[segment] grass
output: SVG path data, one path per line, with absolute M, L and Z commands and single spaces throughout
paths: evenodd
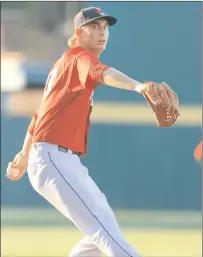
M 2 239 L 1 246 L 2 256 L 16 256 L 20 257 L 21 256 L 25 257 L 32 256 L 44 257 L 53 256 L 67 256 L 71 249 L 83 236 L 79 231 L 73 228 L 50 227 L 46 228 L 40 227 L 26 227 L 22 228 L 18 227 L 19 228 L 2 228 Z M 162 257 L 166 256 L 177 257 L 189 256 L 194 257 L 201 257 L 201 230 L 152 230 L 142 229 L 134 230 L 126 229 L 123 230 L 125 237 L 129 240 L 131 244 L 135 246 L 145 257 L 150 256 Z
M 123 211 L 115 213 L 125 236 L 132 245 L 145 257 L 198 257 L 202 256 L 202 247 L 201 213 L 171 212 L 154 212 L 132 211 Z M 61 215 L 53 209 L 47 210 L 35 209 L 3 209 L 2 216 L 1 256 L 8 257 L 29 257 L 33 256 L 40 257 L 63 257 L 68 256 L 71 248 L 84 236 L 76 229 Z

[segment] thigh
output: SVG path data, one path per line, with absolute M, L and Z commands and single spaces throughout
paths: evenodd
M 29 176 L 34 188 L 38 192 L 57 209 L 74 223 L 78 229 L 82 232 L 107 256 L 138 256 L 134 248 L 131 247 L 124 238 L 120 230 L 108 204 L 104 197 L 100 202 L 100 191 L 90 177 L 86 168 L 81 163 L 79 159 L 71 157 L 74 155 L 67 155 L 56 152 L 47 152 L 47 157 L 45 155 L 39 163 L 35 162 L 29 164 Z
M 102 220 L 109 219 L 110 215 L 108 210 L 110 209 L 104 196 L 89 175 L 87 168 L 82 165 L 79 158 L 77 156 L 64 153 L 56 152 L 38 153 L 34 152 L 31 153 L 28 168 L 28 175 L 33 188 L 64 215 L 68 218 L 86 235 L 90 236 L 94 235 L 96 231 L 100 229 Z
M 100 189 L 90 176 L 87 169 L 81 162 L 79 158 L 75 156 L 64 163 L 60 159 L 60 153 L 50 155 L 50 159 L 58 174 L 62 177 L 64 181 L 71 190 L 77 199 L 78 205 L 79 208 L 83 208 L 87 211 L 88 215 L 86 215 L 95 221 L 91 223 L 93 224 L 96 223 L 98 227 L 102 225 L 100 223 L 106 220 L 111 220 L 111 222 L 116 231 L 119 231 L 120 229 L 114 214 L 110 206 L 109 205 L 105 195 Z M 76 205 L 73 207 L 76 208 Z M 101 222 L 98 221 L 101 220 Z
M 89 175 L 88 182 L 88 186 L 92 193 L 93 194 L 97 197 L 100 204 L 101 205 L 103 206 L 103 209 L 107 215 L 108 212 L 108 216 L 111 217 L 112 224 L 113 222 L 115 226 L 119 231 L 119 226 L 116 218 L 112 209 L 109 204 L 105 194 L 103 193 L 91 177 Z

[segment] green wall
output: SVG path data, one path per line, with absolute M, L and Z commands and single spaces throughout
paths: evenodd
M 200 128 L 183 128 L 183 127 L 167 129 L 162 129 L 146 127 L 105 125 L 93 124 L 91 129 L 89 147 L 89 154 L 81 160 L 89 169 L 89 173 L 107 196 L 110 204 L 116 208 L 126 208 L 179 209 L 201 209 L 201 167 L 194 161 L 193 154 L 193 149 L 201 136 L 201 132 Z M 2 205 L 22 205 L 49 206 L 32 188 L 28 180 L 27 175 L 21 180 L 17 182 L 10 181 L 4 176 L 7 163 L 11 160 L 21 147 L 29 120 L 22 118 L 14 118 L 2 117 L 2 140 L 1 144 L 2 150 L 1 174 L 2 178 Z M 152 146 L 157 143 L 156 147 Z
M 97 6 L 101 8 L 110 15 L 114 15 L 118 19 L 118 23 L 110 29 L 109 43 L 106 50 L 101 57 L 102 61 L 124 72 L 135 79 L 140 81 L 151 80 L 160 82 L 165 81 L 178 93 L 181 103 L 201 104 L 202 100 L 202 17 L 202 2 L 111 2 L 89 2 L 86 6 Z M 116 91 L 112 89 L 102 87 L 98 89 L 95 95 L 99 100 L 132 101 L 141 99 L 130 92 Z

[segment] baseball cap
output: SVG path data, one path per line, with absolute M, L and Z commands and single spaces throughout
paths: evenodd
M 106 20 L 108 20 L 107 21 L 109 25 L 110 26 L 114 25 L 117 21 L 117 20 L 115 17 L 107 15 L 107 14 L 103 12 L 100 8 L 94 7 L 83 8 L 78 14 L 77 13 L 74 19 L 74 28 L 76 29 L 81 27 L 88 23 L 93 22 L 91 21 L 97 20 L 102 18 Z

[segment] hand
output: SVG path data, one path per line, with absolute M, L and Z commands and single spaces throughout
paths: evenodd
M 26 171 L 28 162 L 29 153 L 24 151 L 22 151 L 17 154 L 12 162 L 9 162 L 6 173 L 7 178 L 9 178 L 11 180 L 18 180 L 23 176 Z
M 148 96 L 151 101 L 154 105 L 158 105 L 161 104 L 162 101 L 160 93 L 160 88 L 161 90 L 160 84 L 149 81 L 147 81 L 143 84 L 145 85 L 145 89 L 143 93 L 144 94 Z
M 180 115 L 178 111 L 178 107 L 179 103 L 177 94 L 165 83 L 163 81 L 161 84 L 157 84 L 152 82 L 146 82 L 146 89 L 143 95 L 151 108 L 152 108 L 154 114 L 155 114 L 157 122 L 159 127 L 168 127 L 174 124 Z

